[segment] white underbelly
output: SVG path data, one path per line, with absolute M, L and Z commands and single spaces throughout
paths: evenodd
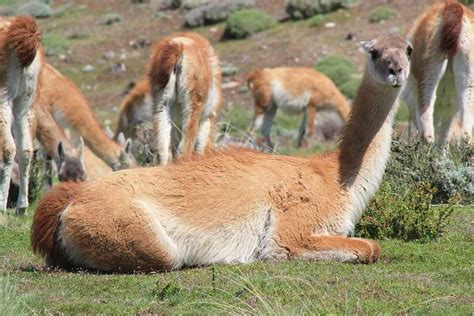
M 310 99 L 310 95 L 309 91 L 305 91 L 302 95 L 294 95 L 287 91 L 280 82 L 275 80 L 271 82 L 271 89 L 274 103 L 275 103 L 278 109 L 283 111 L 289 114 L 297 114 L 301 113 L 305 111 Z

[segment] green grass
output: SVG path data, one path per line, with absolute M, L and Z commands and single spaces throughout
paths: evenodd
M 472 285 L 474 280 L 472 264 L 474 260 L 472 226 L 474 219 L 474 207 L 456 209 L 448 236 L 435 242 L 423 243 L 392 240 L 381 241 L 383 256 L 379 263 L 371 265 L 360 265 L 296 261 L 276 263 L 260 262 L 252 264 L 227 266 L 220 265 L 161 274 L 120 275 L 43 271 L 41 261 L 29 251 L 29 230 L 31 215 L 24 218 L 3 217 L 0 226 L 0 253 L 3 276 L 0 280 L 0 288 L 5 290 L 0 297 L 0 305 L 7 310 L 25 310 L 30 313 L 49 314 L 105 313 L 110 314 L 155 313 L 242 313 L 265 314 L 327 313 L 398 314 L 410 313 L 419 314 L 471 314 L 474 300 Z

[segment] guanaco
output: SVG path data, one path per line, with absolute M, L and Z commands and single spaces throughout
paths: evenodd
M 439 101 L 440 111 L 445 113 L 441 119 L 440 142 L 447 142 L 451 137 L 456 119 L 459 119 L 462 131 L 462 139 L 470 140 L 472 136 L 474 105 L 474 13 L 468 8 L 455 1 L 450 0 L 430 6 L 417 20 L 409 31 L 407 36 L 414 46 L 411 74 L 402 96 L 414 113 L 416 126 L 421 136 L 429 142 L 435 142 L 434 115 L 438 89 L 441 81 L 448 91 L 453 89 L 454 93 L 443 93 L 448 97 L 448 104 Z M 450 101 L 458 106 L 456 110 L 449 110 Z
M 377 261 L 381 252 L 378 242 L 372 240 L 346 237 L 351 233 L 370 199 L 379 187 L 390 152 L 391 137 L 399 92 L 409 73 L 411 44 L 398 34 L 388 34 L 363 44 L 370 57 L 338 150 L 334 152 L 306 157 L 296 157 L 273 155 L 242 149 L 219 151 L 177 162 L 168 166 L 124 170 L 110 174 L 88 183 L 59 185 L 44 197 L 37 207 L 33 221 L 31 238 L 33 251 L 45 258 L 48 265 L 70 268 L 87 268 L 105 271 L 166 271 L 187 267 L 208 265 L 214 263 L 245 263 L 257 260 L 279 260 L 297 258 L 369 263 Z
M 216 131 L 216 125 L 217 115 L 222 105 L 221 74 L 218 57 L 208 40 L 196 33 L 180 33 L 168 37 L 158 42 L 153 51 L 149 65 L 149 78 L 153 103 L 153 126 L 154 146 L 159 164 L 166 165 L 174 157 L 188 156 L 195 152 L 202 153 L 208 148 L 213 148 Z
M 58 169 L 58 177 L 60 181 L 85 181 L 87 178 L 84 162 L 84 144 L 81 136 L 79 146 L 75 147 L 64 131 L 57 123 L 49 112 L 40 102 L 36 102 L 35 107 L 35 124 L 34 133 L 50 159 L 54 160 Z M 51 177 L 49 180 L 51 185 Z
M 332 81 L 324 75 L 310 68 L 269 68 L 253 70 L 248 76 L 248 85 L 253 95 L 255 102 L 255 114 L 248 132 L 253 135 L 254 131 L 261 129 L 267 146 L 273 148 L 270 136 L 273 120 L 278 108 L 288 114 L 299 114 L 304 113 L 298 136 L 298 147 L 303 145 L 304 138 L 311 139 L 314 133 L 315 119 L 316 111 L 323 106 L 333 106 L 338 113 L 345 122 L 348 118 L 350 108 L 345 98 Z
M 131 140 L 128 140 L 122 145 L 110 139 L 102 129 L 97 119 L 84 96 L 73 82 L 64 76 L 52 66 L 47 63 L 41 76 L 41 82 L 40 101 L 43 105 L 60 125 L 63 129 L 67 128 L 74 131 L 84 139 L 86 145 L 101 159 L 114 170 L 136 166 L 136 162 L 131 152 Z
M 15 214 L 21 215 L 26 212 L 28 205 L 28 186 L 30 167 L 33 151 L 33 137 L 31 131 L 34 115 L 33 107 L 37 95 L 38 79 L 44 63 L 44 57 L 40 45 L 41 37 L 40 32 L 34 19 L 26 16 L 18 16 L 9 18 L 0 17 L 0 141 L 2 153 L 0 171 L 0 211 L 6 212 L 8 197 L 8 193 L 14 160 L 18 150 L 20 173 L 20 185 Z M 13 138 L 12 125 L 14 130 L 15 138 Z

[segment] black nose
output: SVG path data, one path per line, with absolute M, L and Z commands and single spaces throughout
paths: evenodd
M 400 74 L 402 72 L 403 68 L 398 68 L 396 71 L 394 68 L 390 67 L 389 70 L 389 74 L 394 75 Z

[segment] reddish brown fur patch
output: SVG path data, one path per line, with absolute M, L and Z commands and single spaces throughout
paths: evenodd
M 463 6 L 456 2 L 448 2 L 444 8 L 442 15 L 443 20 L 441 30 L 441 42 L 440 47 L 443 52 L 447 53 L 450 58 L 455 55 L 459 47 L 459 40 L 462 29 L 462 22 L 464 11 Z
M 47 258 L 50 265 L 63 265 L 68 261 L 57 247 L 56 234 L 59 227 L 61 214 L 80 189 L 80 184 L 71 182 L 61 184 L 56 187 L 43 198 L 37 206 L 33 220 L 31 232 L 31 244 L 33 252 Z
M 40 45 L 41 35 L 35 20 L 31 17 L 27 16 L 18 16 L 13 19 L 11 25 L 8 29 L 8 33 L 6 39 L 8 48 L 14 50 L 16 55 L 19 59 L 22 67 L 28 67 L 33 61 L 36 55 L 36 53 Z
M 168 82 L 170 76 L 182 53 L 183 49 L 182 45 L 178 43 L 173 43 L 169 40 L 165 40 L 160 42 L 155 49 L 156 53 L 152 56 L 151 65 L 149 73 L 149 77 L 150 81 L 152 87 L 164 88 Z

